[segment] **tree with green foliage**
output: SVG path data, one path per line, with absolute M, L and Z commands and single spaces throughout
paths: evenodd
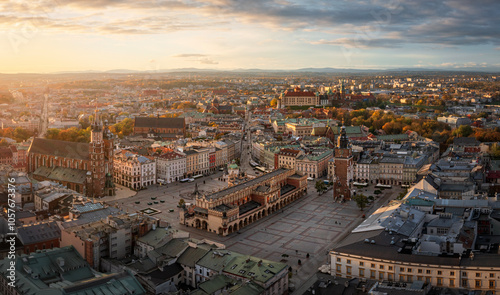
M 363 194 L 357 194 L 351 198 L 356 202 L 357 206 L 361 209 L 359 210 L 363 210 L 369 202 L 368 198 Z
M 397 200 L 401 200 L 405 197 L 408 192 L 408 189 L 406 189 L 400 193 L 397 198 Z
M 318 193 L 321 194 L 327 190 L 327 185 L 323 182 L 325 181 L 319 180 L 315 183 L 315 187 Z
M 496 159 L 500 159 L 500 145 L 498 143 L 494 143 L 490 148 L 490 150 L 489 152 L 492 157 L 492 158 Z
M 474 133 L 474 132 L 471 126 L 467 125 L 461 125 L 453 132 L 455 136 L 462 137 L 467 137 L 472 134 Z

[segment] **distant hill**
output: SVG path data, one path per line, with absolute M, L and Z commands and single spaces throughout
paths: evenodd
M 500 68 L 490 67 L 473 67 L 453 68 L 445 69 L 441 68 L 437 69 L 431 68 L 405 68 L 367 69 L 345 68 L 334 68 L 330 67 L 316 68 L 303 68 L 286 70 L 280 69 L 259 69 L 255 68 L 247 69 L 242 68 L 232 69 L 211 69 L 189 68 L 164 69 L 140 71 L 138 70 L 120 69 L 116 69 L 104 71 L 89 70 L 83 71 L 63 71 L 48 73 L 41 73 L 40 75 L 47 74 L 121 74 L 146 74 L 177 73 L 187 73 L 191 72 L 208 73 L 212 72 L 217 73 L 301 73 L 337 73 L 341 74 L 356 73 L 362 73 L 366 74 L 373 73 L 391 73 L 412 72 L 416 73 L 421 72 L 452 73 L 452 72 L 483 73 L 500 73 Z M 0 73 L 0 75 L 39 75 L 35 73 L 3 74 Z

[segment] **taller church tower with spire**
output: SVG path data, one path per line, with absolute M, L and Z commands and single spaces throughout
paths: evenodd
M 86 195 L 89 197 L 102 197 L 106 195 L 114 195 L 115 192 L 112 180 L 113 166 L 113 136 L 109 130 L 107 124 L 103 126 L 103 123 L 99 115 L 96 110 L 94 121 L 91 126 L 91 140 L 89 146 L 90 167 L 89 172 L 87 175 L 87 191 Z
M 334 166 L 333 189 L 333 195 L 334 201 L 351 200 L 351 183 L 353 179 L 353 160 L 352 149 L 350 145 L 349 140 L 346 134 L 346 127 L 342 125 L 340 134 L 338 137 L 338 142 L 334 152 Z

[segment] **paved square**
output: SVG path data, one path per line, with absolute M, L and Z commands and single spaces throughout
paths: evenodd
M 194 191 L 194 186 L 196 182 L 200 190 L 210 191 L 225 187 L 227 184 L 217 180 L 220 175 L 216 174 L 212 176 L 200 178 L 191 183 L 180 183 L 157 187 L 153 186 L 139 192 L 132 197 L 109 199 L 109 203 L 120 207 L 129 212 L 137 212 L 151 207 L 162 212 L 153 216 L 168 222 L 173 228 L 190 232 L 192 238 L 207 239 L 223 243 L 230 250 L 267 259 L 285 262 L 293 268 L 294 272 L 291 282 L 298 287 L 317 271 L 318 267 L 327 262 L 328 250 L 354 227 L 362 221 L 361 215 L 367 213 L 374 208 L 399 194 L 400 189 L 387 190 L 376 200 L 377 206 L 368 207 L 361 212 L 353 201 L 341 204 L 333 202 L 331 190 L 319 196 L 314 189 L 314 184 L 310 183 L 308 189 L 309 193 L 300 199 L 278 211 L 249 225 L 226 237 L 222 237 L 212 233 L 179 224 L 178 219 L 179 214 L 177 206 L 181 197 L 180 193 L 185 194 Z M 147 205 L 147 203 L 153 202 L 152 197 L 156 197 L 159 204 Z M 195 202 L 190 199 L 184 199 L 189 203 Z M 297 264 L 301 259 L 301 266 Z M 306 257 L 309 252 L 310 258 Z M 139 205 L 134 203 L 140 201 Z

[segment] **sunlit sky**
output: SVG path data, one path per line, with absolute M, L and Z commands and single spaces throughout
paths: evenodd
M 326 0 L 299 1 L 277 0 L 186 0 L 5 0 L 0 2 L 0 73 L 73 71 L 126 69 L 148 71 L 182 68 L 225 69 L 288 69 L 333 67 L 365 69 L 416 68 L 494 70 L 500 70 L 500 0 L 453 0 L 447 1 L 417 0 Z

